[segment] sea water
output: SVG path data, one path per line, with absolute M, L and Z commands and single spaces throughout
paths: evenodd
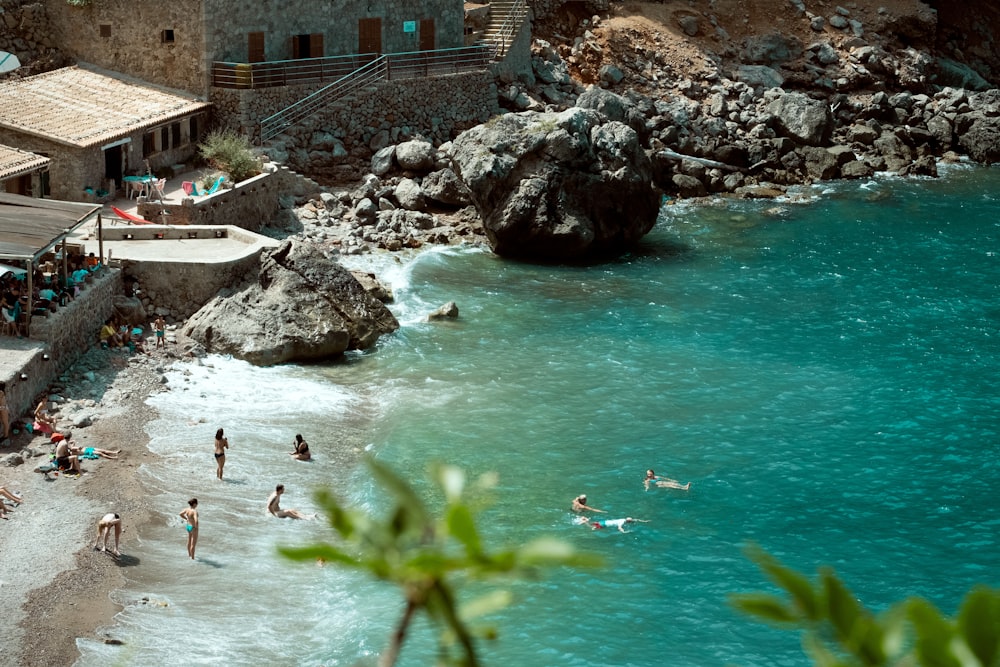
M 772 589 L 743 550 L 754 542 L 806 574 L 832 565 L 862 602 L 877 611 L 909 595 L 922 595 L 950 614 L 973 583 L 998 584 L 1000 521 L 996 492 L 1000 455 L 997 384 L 1000 260 L 1000 170 L 952 168 L 937 180 L 878 178 L 832 185 L 779 201 L 664 206 L 659 223 L 636 251 L 617 260 L 580 267 L 519 264 L 473 248 L 434 249 L 409 256 L 365 260 L 393 285 L 401 328 L 374 348 L 333 363 L 260 369 L 220 355 L 170 368 L 166 391 L 149 399 L 160 416 L 148 429 L 157 460 L 140 469 L 158 513 L 128 544 L 128 587 L 114 596 L 127 605 L 110 630 L 122 647 L 80 639 L 81 665 L 354 665 L 378 656 L 403 610 L 399 592 L 351 571 L 284 560 L 275 549 L 333 538 L 325 522 L 268 518 L 263 504 L 276 483 L 286 484 L 282 505 L 316 513 L 313 490 L 328 487 L 350 504 L 378 512 L 384 497 L 360 461 L 368 454 L 390 464 L 433 503 L 427 468 L 434 460 L 459 464 L 473 477 L 492 470 L 500 479 L 481 527 L 488 545 L 500 547 L 552 535 L 605 559 L 601 569 L 555 569 L 539 580 L 498 582 L 513 593 L 513 605 L 489 618 L 500 638 L 481 644 L 484 664 L 524 666 L 807 665 L 796 635 L 747 620 L 727 604 L 728 593 Z M 625 534 L 574 525 L 569 501 L 580 492 L 608 518 L 644 518 Z M 434 659 L 433 633 L 421 622 L 412 632 L 399 665 L 429 665 Z M 187 559 L 181 510 L 196 496 L 202 524 L 196 560 Z M 221 426 L 230 440 L 224 482 L 216 480 L 211 441 Z M 690 491 L 642 489 L 645 469 L 692 484 Z M 423 316 L 450 299 L 460 307 L 458 320 L 427 323 Z M 316 460 L 298 463 L 288 456 L 296 432 L 307 439 Z

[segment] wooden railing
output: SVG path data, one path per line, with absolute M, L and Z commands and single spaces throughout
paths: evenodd
M 382 81 L 422 78 L 482 70 L 486 68 L 494 54 L 492 49 L 484 44 L 453 49 L 387 54 L 376 57 L 313 93 L 261 121 L 257 139 L 262 144 L 325 107 L 359 90 Z

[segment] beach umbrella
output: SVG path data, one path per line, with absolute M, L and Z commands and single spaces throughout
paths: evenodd
M 15 70 L 21 66 L 19 59 L 14 55 L 8 52 L 0 51 L 0 74 L 6 73 Z

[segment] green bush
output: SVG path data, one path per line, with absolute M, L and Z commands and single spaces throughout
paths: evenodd
M 211 166 L 227 173 L 235 184 L 260 173 L 259 162 L 253 153 L 248 138 L 229 130 L 211 132 L 199 147 L 199 153 Z

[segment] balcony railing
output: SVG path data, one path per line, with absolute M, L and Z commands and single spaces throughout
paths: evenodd
M 375 54 L 360 54 L 256 63 L 214 62 L 212 68 L 212 86 L 218 88 L 241 89 L 253 89 L 300 84 L 322 84 L 336 81 L 360 69 L 365 65 L 379 58 L 386 58 L 390 71 L 398 69 L 398 74 L 391 74 L 392 78 L 414 78 L 461 72 L 485 68 L 493 54 L 488 48 L 480 45 L 461 48 L 379 55 Z

